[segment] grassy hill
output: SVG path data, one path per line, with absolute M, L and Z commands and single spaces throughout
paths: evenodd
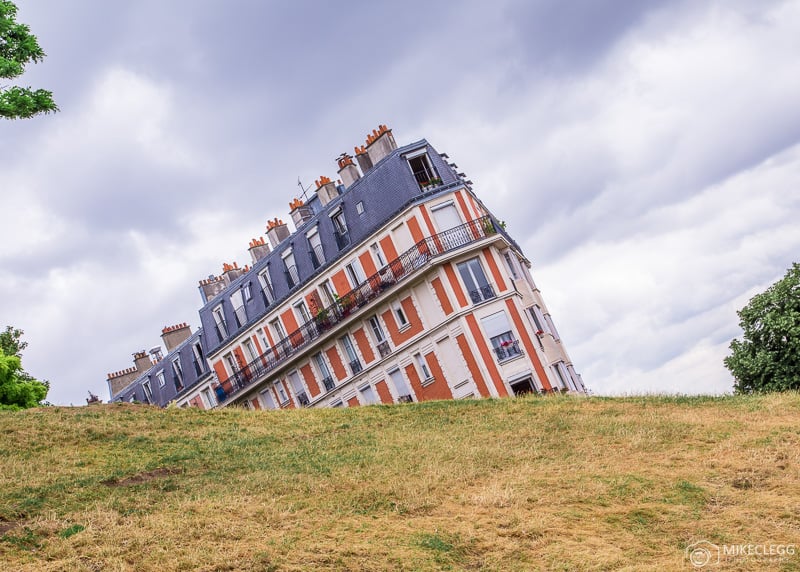
M 41 409 L 18 413 L 0 412 L 0 560 L 3 570 L 501 570 L 692 570 L 685 556 L 685 546 L 702 539 L 718 544 L 794 544 L 800 546 L 800 394 L 759 397 L 578 399 L 560 397 L 448 402 L 343 409 L 276 412 L 169 410 L 130 405 Z M 800 570 L 800 555 L 729 558 L 707 570 Z

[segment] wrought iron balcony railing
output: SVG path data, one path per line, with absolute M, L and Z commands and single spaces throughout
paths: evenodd
M 335 388 L 335 384 L 333 380 L 330 376 L 323 378 L 322 381 L 324 387 L 326 391 L 330 391 L 334 389 Z
M 385 358 L 391 353 L 391 349 L 387 340 L 385 340 L 378 344 L 377 348 L 381 357 L 381 358 Z
M 297 399 L 301 406 L 307 406 L 310 402 L 308 397 L 305 391 L 301 391 L 296 394 Z
M 296 355 L 326 332 L 348 317 L 353 312 L 372 301 L 404 278 L 427 264 L 431 258 L 454 250 L 497 233 L 493 220 L 488 215 L 424 239 L 392 261 L 383 269 L 370 277 L 327 307 L 320 310 L 315 317 L 301 325 L 298 329 L 277 342 L 273 347 L 220 383 L 227 400 L 231 400 L 239 392 L 265 377 L 273 370 Z M 489 291 L 494 298 L 494 291 L 489 285 Z
M 363 370 L 363 366 L 362 365 L 358 359 L 354 360 L 349 363 L 352 374 L 353 375 L 355 375 Z
M 505 345 L 501 345 L 498 347 L 493 348 L 500 362 L 522 355 L 522 352 L 519 347 L 519 340 L 512 340 L 509 342 L 504 342 Z

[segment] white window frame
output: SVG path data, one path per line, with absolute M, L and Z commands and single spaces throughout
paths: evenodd
M 229 334 L 225 317 L 224 312 L 223 304 L 219 304 L 212 309 L 212 314 L 214 318 L 218 334 L 221 334 L 222 340 L 228 339 Z
M 366 280 L 363 269 L 361 265 L 360 260 L 356 257 L 349 261 L 345 266 L 345 272 L 351 284 L 352 288 L 355 288 Z
M 173 372 L 176 376 L 181 386 L 185 386 L 184 380 L 184 376 L 180 362 L 180 358 L 179 356 L 172 359 L 172 366 Z M 162 371 L 158 373 L 163 373 Z
M 253 343 L 249 337 L 243 340 L 242 343 L 243 353 L 244 353 L 248 363 L 254 362 L 258 357 L 258 356 Z
M 386 337 L 379 319 L 377 313 L 368 318 L 368 322 L 376 345 L 386 341 Z
M 265 267 L 263 270 L 258 273 L 259 279 L 261 283 L 262 290 L 267 300 L 267 305 L 272 304 L 275 300 L 274 292 L 271 279 L 269 272 L 269 268 Z
M 377 241 L 370 244 L 369 246 L 372 256 L 376 263 L 376 268 L 380 269 L 384 268 L 387 264 L 383 251 L 379 243 Z
M 154 400 L 153 397 L 152 389 L 149 378 L 142 382 L 142 386 L 145 399 L 148 403 L 152 404 Z
M 366 405 L 371 405 L 380 403 L 380 400 L 375 390 L 370 384 L 366 384 L 358 387 L 358 391 L 360 395 L 361 401 Z
M 165 376 L 163 370 L 157 372 L 156 376 L 159 383 L 159 387 L 163 387 L 166 385 L 166 381 Z
M 289 397 L 286 392 L 282 380 L 278 380 L 274 385 L 275 385 L 278 396 L 280 400 L 280 405 L 283 406 L 289 402 Z
M 398 322 L 398 330 L 402 331 L 409 327 L 410 327 L 410 322 L 407 317 L 400 301 L 396 300 L 392 302 L 392 309 L 395 316 Z
M 337 296 L 336 291 L 333 287 L 330 279 L 326 279 L 326 280 L 319 284 L 318 288 L 322 293 L 323 302 L 326 307 L 334 304 Z
M 433 381 L 434 377 L 431 373 L 427 363 L 424 357 L 420 352 L 416 352 L 413 356 L 422 375 L 422 382 L 428 382 Z

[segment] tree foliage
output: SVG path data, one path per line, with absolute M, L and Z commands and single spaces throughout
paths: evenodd
M 22 74 L 27 63 L 41 61 L 46 55 L 27 25 L 16 22 L 17 6 L 9 0 L 0 0 L 0 79 L 11 79 Z M 29 118 L 41 113 L 57 112 L 58 108 L 53 100 L 51 92 L 41 89 L 34 90 L 30 87 L 0 86 L 0 117 L 8 119 Z
M 24 331 L 8 326 L 0 335 L 0 410 L 15 410 L 34 407 L 40 404 L 45 398 L 49 389 L 49 383 L 45 381 L 39 381 L 35 379 L 22 369 L 21 360 L 21 353 L 27 346 L 27 342 L 21 341 Z
M 736 392 L 745 393 L 796 390 L 800 389 L 800 263 L 794 263 L 784 277 L 764 292 L 754 296 L 738 314 L 744 334 L 744 340 L 734 339 L 729 346 L 733 354 L 725 358 L 724 363 L 734 376 Z

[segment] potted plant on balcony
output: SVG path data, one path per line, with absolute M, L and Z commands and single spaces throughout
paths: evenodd
M 324 308 L 317 311 L 315 318 L 316 324 L 320 332 L 325 331 L 331 327 L 331 322 L 329 313 L 327 308 Z

